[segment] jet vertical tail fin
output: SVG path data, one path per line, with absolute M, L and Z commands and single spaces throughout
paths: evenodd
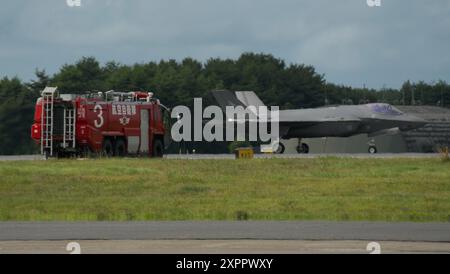
M 236 106 L 241 106 L 245 108 L 246 106 L 237 98 L 235 93 L 231 91 L 225 90 L 215 90 L 211 92 L 214 98 L 225 113 L 226 111 L 226 107 L 229 106 L 238 107 Z
M 235 106 L 233 107 L 239 106 L 246 107 L 253 106 L 257 108 L 261 107 L 265 105 L 257 95 L 252 91 L 238 91 L 234 92 L 226 90 L 215 90 L 211 92 L 213 96 L 221 108 L 225 111 L 227 106 Z
M 254 106 L 257 108 L 258 108 L 265 105 L 259 97 L 257 96 L 255 92 L 251 91 L 238 91 L 236 92 L 235 92 L 237 99 L 242 102 L 245 106 Z

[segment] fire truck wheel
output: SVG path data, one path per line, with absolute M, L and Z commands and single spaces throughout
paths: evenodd
M 110 139 L 104 139 L 103 144 L 103 148 L 102 153 L 103 151 L 104 156 L 108 157 L 112 157 L 113 156 L 114 148 L 112 143 Z
M 153 147 L 153 156 L 155 157 L 159 157 L 159 158 L 163 157 L 163 144 L 161 140 L 159 139 L 155 139 Z
M 125 141 L 122 139 L 118 139 L 115 144 L 115 155 L 118 157 L 125 157 L 127 152 L 126 147 Z

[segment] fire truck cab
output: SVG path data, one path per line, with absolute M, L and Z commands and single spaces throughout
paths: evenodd
M 111 91 L 85 95 L 59 94 L 57 88 L 47 87 L 42 92 L 42 97 L 37 100 L 35 110 L 34 123 L 31 129 L 31 137 L 40 145 L 42 154 L 50 157 L 54 156 L 59 157 L 70 155 L 80 155 L 85 156 L 91 153 L 104 155 L 110 157 L 114 156 L 121 157 L 131 155 L 163 157 L 165 145 L 169 144 L 170 140 L 167 136 L 166 131 L 170 123 L 170 117 L 169 110 L 153 97 L 153 93 L 147 92 L 119 92 Z

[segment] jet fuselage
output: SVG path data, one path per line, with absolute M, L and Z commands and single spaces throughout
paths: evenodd
M 314 109 L 306 109 L 288 110 L 280 111 L 279 116 L 281 132 L 283 138 L 305 138 L 328 137 L 347 137 L 359 134 L 374 134 L 386 130 L 396 128 L 401 131 L 406 131 L 416 129 L 424 126 L 427 122 L 420 118 L 402 112 L 392 105 L 380 103 L 366 105 L 326 107 Z

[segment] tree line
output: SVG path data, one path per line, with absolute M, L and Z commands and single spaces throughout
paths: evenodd
M 226 59 L 212 58 L 203 63 L 189 57 L 179 62 L 172 60 L 125 65 L 113 61 L 102 65 L 93 57 L 85 57 L 74 63 L 64 65 L 54 75 L 49 75 L 43 70 L 37 70 L 35 79 L 27 83 L 17 78 L 4 77 L 0 81 L 0 155 L 34 153 L 38 149 L 30 139 L 30 127 L 33 121 L 34 107 L 37 98 L 45 86 L 57 86 L 62 93 L 80 94 L 107 90 L 126 91 L 140 90 L 151 91 L 168 107 L 180 105 L 192 106 L 193 98 L 200 97 L 210 100 L 209 92 L 214 89 L 249 90 L 255 91 L 267 105 L 278 105 L 281 109 L 318 107 L 326 105 L 357 104 L 376 102 L 382 102 L 398 105 L 433 105 L 450 107 L 450 85 L 444 81 L 432 83 L 406 81 L 400 89 L 385 88 L 377 90 L 339 85 L 327 82 L 324 75 L 317 72 L 313 66 L 301 64 L 287 64 L 282 60 L 268 54 L 244 53 L 237 59 Z M 220 152 L 225 147 L 212 144 L 203 144 L 195 149 L 199 152 Z

